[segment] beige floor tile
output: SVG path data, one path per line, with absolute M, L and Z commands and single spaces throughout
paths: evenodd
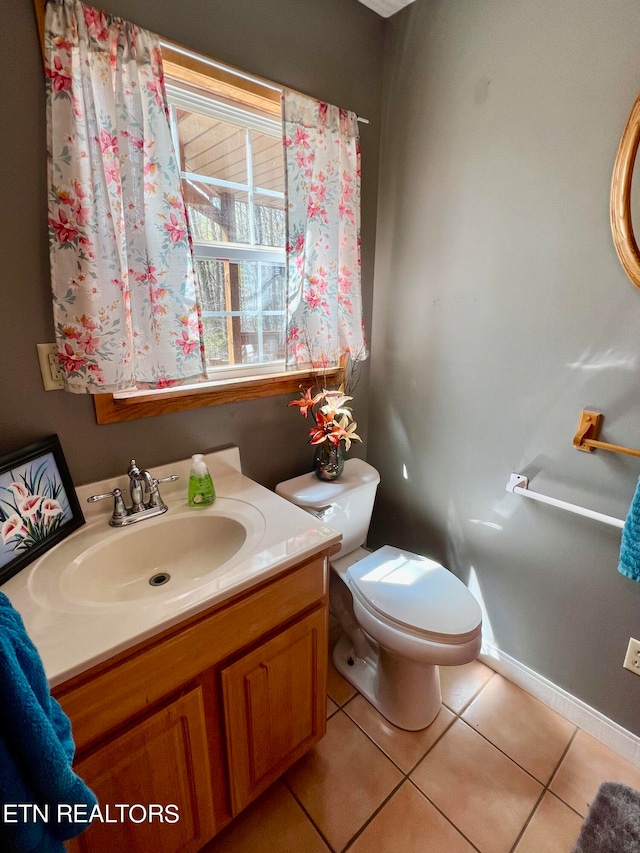
M 333 649 L 338 641 L 342 634 L 341 628 L 339 626 L 329 631 L 329 656 L 327 686 L 327 692 L 329 696 L 338 706 L 342 706 L 352 698 L 357 692 L 355 688 L 337 671 L 333 664 L 332 657 Z
M 327 696 L 327 718 L 333 715 L 339 709 L 337 705 Z
M 551 793 L 546 792 L 515 849 L 515 853 L 570 853 L 579 834 L 582 822 L 582 818 Z
M 285 774 L 287 783 L 334 850 L 342 850 L 349 841 L 402 780 L 402 774 L 343 711 L 339 711 L 328 720 L 326 737 Z
M 495 672 L 481 662 L 477 660 L 461 666 L 439 667 L 443 702 L 449 708 L 456 713 L 460 713 L 484 686 Z
M 590 804 L 594 798 L 602 781 L 613 781 L 622 782 L 640 791 L 640 770 L 591 736 L 580 730 L 574 739 L 556 775 L 549 786 L 552 791 L 581 815 L 586 816 Z
M 327 681 L 327 693 L 335 702 L 339 706 L 341 706 L 351 699 L 357 692 L 337 671 L 330 660 Z
M 509 681 L 496 674 L 463 713 L 462 718 L 522 767 L 544 784 L 549 781 L 576 729 L 570 722 Z
M 400 729 L 389 723 L 362 695 L 357 695 L 343 709 L 395 763 L 404 773 L 408 773 L 426 753 L 456 717 L 444 705 L 433 723 L 427 728 L 417 732 L 411 732 Z
M 383 807 L 363 832 L 348 849 L 348 853 L 431 853 L 473 853 L 474 849 L 463 837 L 412 784 L 407 780 Z
M 466 837 L 484 853 L 508 853 L 511 849 L 543 790 L 541 785 L 463 721 L 457 719 L 411 774 L 411 779 Z
M 250 850 L 255 853 L 328 853 L 329 849 L 306 816 L 290 792 L 282 782 L 277 782 L 236 818 L 226 829 L 203 849 L 200 853 L 246 853 Z

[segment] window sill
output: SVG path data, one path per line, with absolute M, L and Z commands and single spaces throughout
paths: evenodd
M 268 376 L 241 380 L 233 379 L 209 383 L 198 389 L 170 390 L 125 398 L 116 398 L 111 394 L 101 394 L 94 397 L 97 424 L 111 424 L 176 412 L 265 397 L 297 393 L 301 387 L 307 387 L 317 380 L 318 374 L 311 371 L 296 371 Z M 340 380 L 341 371 L 339 367 L 321 374 L 322 382 L 328 384 L 337 384 Z

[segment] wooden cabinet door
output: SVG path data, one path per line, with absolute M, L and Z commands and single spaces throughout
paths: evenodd
M 210 773 L 202 692 L 199 686 L 194 688 L 101 745 L 76 763 L 77 772 L 93 790 L 98 798 L 103 816 L 109 806 L 109 818 L 118 818 L 117 822 L 107 823 L 94 820 L 86 831 L 67 847 L 78 853 L 113 853 L 119 851 L 130 853 L 196 853 L 214 834 Z M 143 806 L 146 810 L 146 820 L 140 807 L 124 812 L 124 820 L 120 820 L 116 804 Z M 170 804 L 176 805 L 180 820 L 174 821 L 175 810 L 163 809 L 161 821 L 157 806 L 165 807 Z
M 232 804 L 234 816 L 278 777 L 324 735 L 326 723 L 326 689 L 327 643 L 326 610 L 322 608 L 309 614 L 259 648 L 222 670 L 222 683 Z

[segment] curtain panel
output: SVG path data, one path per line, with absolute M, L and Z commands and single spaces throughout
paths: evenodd
M 179 170 L 171 137 L 158 38 L 144 29 L 73 0 L 48 0 L 45 24 L 45 67 L 47 84 L 48 200 L 49 237 L 55 333 L 67 390 L 83 393 L 111 392 L 134 387 L 164 387 L 206 374 L 200 306 Z
M 293 367 L 307 365 L 322 369 L 337 364 L 347 354 L 354 363 L 367 357 L 362 315 L 360 241 L 360 159 L 357 118 L 355 114 L 285 89 L 283 96 L 283 136 L 285 151 L 287 234 L 287 365 Z

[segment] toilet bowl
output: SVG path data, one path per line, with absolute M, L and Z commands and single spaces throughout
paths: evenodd
M 341 549 L 331 562 L 330 605 L 344 632 L 334 649 L 333 660 L 336 669 L 394 725 L 407 731 L 426 728 L 435 718 L 442 707 L 438 665 L 460 665 L 474 660 L 480 652 L 482 615 L 478 602 L 460 580 L 437 562 L 405 550 L 386 545 L 371 553 L 362 547 L 365 542 L 379 478 L 374 468 L 361 460 L 347 460 L 341 480 L 329 483 L 318 480 L 312 472 L 279 484 L 275 492 L 344 533 Z

